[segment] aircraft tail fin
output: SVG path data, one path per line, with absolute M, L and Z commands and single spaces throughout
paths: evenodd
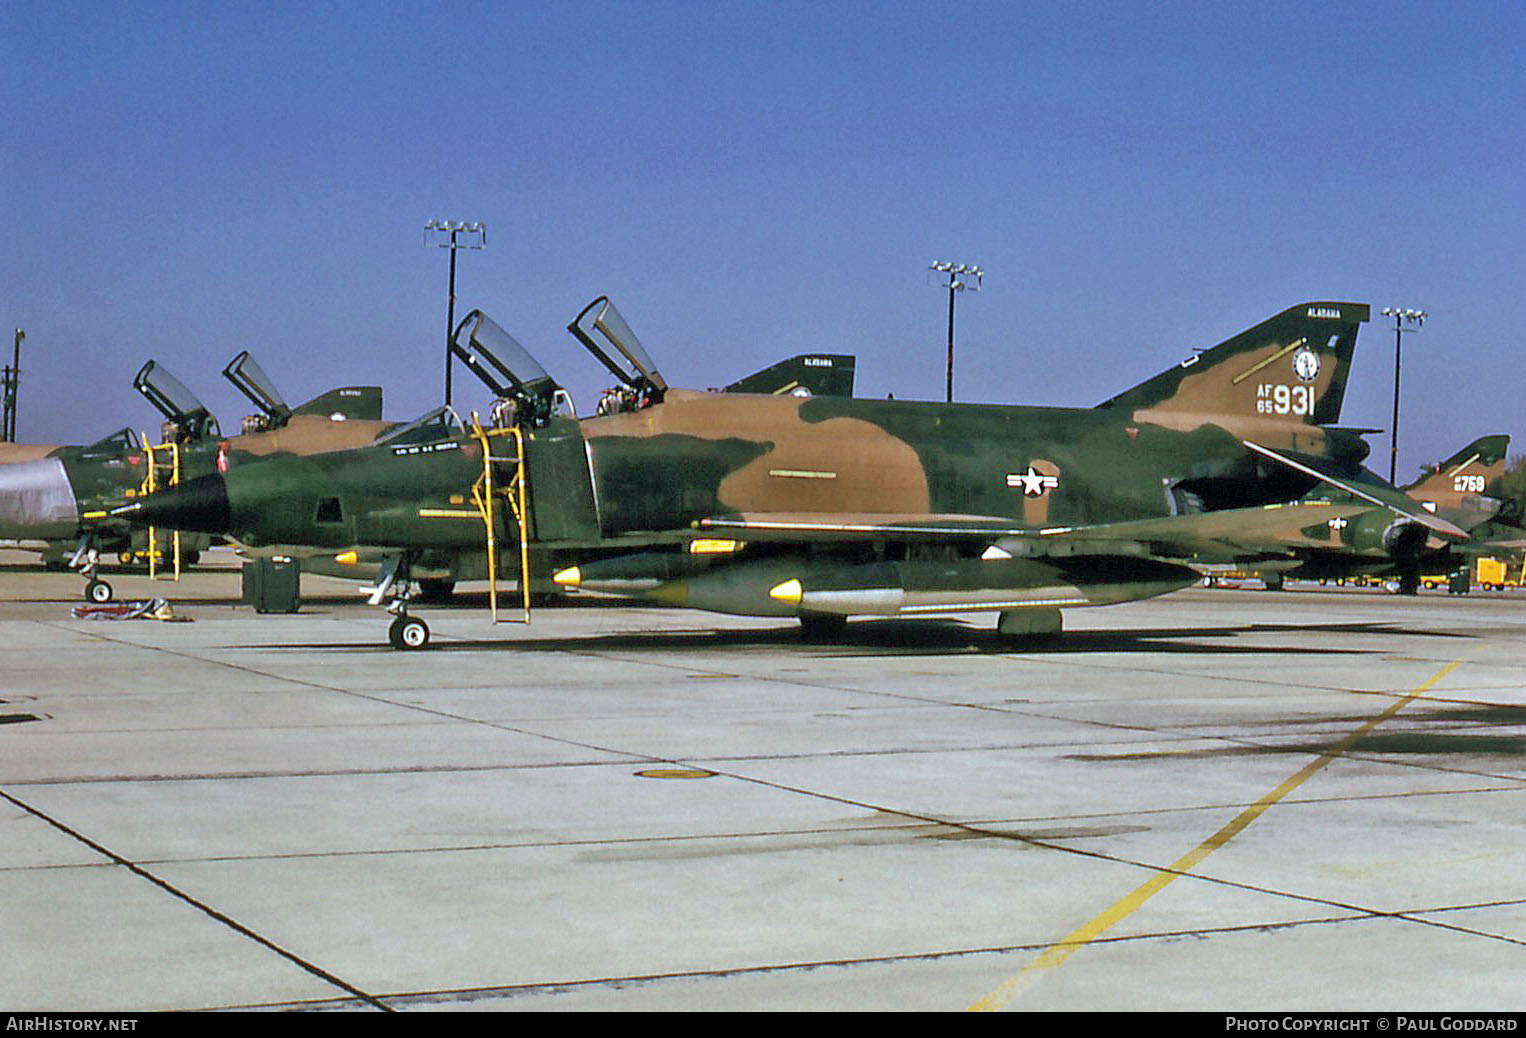
M 724 392 L 755 394 L 852 397 L 856 358 L 852 355 L 822 354 L 803 354 L 786 359 L 724 387 Z
M 1369 305 L 1345 302 L 1310 302 L 1294 306 L 1102 403 L 1099 407 L 1121 410 L 1263 416 L 1318 426 L 1338 422 L 1359 326 L 1370 318 Z
M 1418 480 L 1404 488 L 1405 492 L 1436 514 L 1444 515 L 1471 529 L 1500 514 L 1508 494 L 1488 496 L 1491 492 L 1500 493 L 1493 485 L 1507 470 L 1507 456 L 1510 440 L 1509 434 L 1497 434 L 1479 438 L 1440 464 L 1428 467 Z
M 295 408 L 292 413 L 296 415 L 317 415 L 329 417 L 341 414 L 345 419 L 378 421 L 382 419 L 382 388 L 378 386 L 353 386 L 333 389 Z
M 1420 478 L 1405 488 L 1407 492 L 1483 492 L 1487 485 L 1504 473 L 1510 438 L 1509 434 L 1496 434 L 1479 438 L 1443 462 L 1427 468 Z

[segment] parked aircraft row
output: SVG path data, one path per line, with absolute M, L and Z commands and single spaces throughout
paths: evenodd
M 343 429 L 299 436 L 295 411 L 287 416 L 262 372 L 247 391 L 269 424 L 231 438 L 192 436 L 174 481 L 131 485 L 126 469 L 163 464 L 132 443 L 79 459 L 0 477 L 0 537 L 30 522 L 49 539 L 74 539 L 77 555 L 106 548 L 131 527 L 225 537 L 251 556 L 290 555 L 319 572 L 368 565 L 376 574 L 371 600 L 394 613 L 389 639 L 399 648 L 424 648 L 430 628 L 410 607 L 422 590 L 512 573 L 524 593 L 541 571 L 563 589 L 614 593 L 666 604 L 744 615 L 796 617 L 811 636 L 831 637 L 853 616 L 913 616 L 948 611 L 993 610 L 1005 635 L 1057 633 L 1063 609 L 1149 598 L 1196 583 L 1203 563 L 1257 564 L 1296 575 L 1389 568 L 1410 582 L 1421 570 L 1522 538 L 1487 492 L 1508 439 L 1487 437 L 1453 460 L 1449 494 L 1428 483 L 1408 495 L 1364 469 L 1367 431 L 1337 424 L 1366 304 L 1316 301 L 1295 306 L 1089 409 L 869 400 L 851 397 L 851 358 L 814 354 L 714 393 L 672 388 L 612 303 L 600 296 L 568 328 L 617 380 L 594 416 L 578 419 L 564 390 L 510 334 L 478 310 L 456 328 L 451 350 L 495 395 L 489 414 L 464 423 L 447 407 L 408 424 L 319 421 Z

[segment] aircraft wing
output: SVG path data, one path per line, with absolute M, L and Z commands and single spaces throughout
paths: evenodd
M 763 541 L 818 541 L 890 539 L 927 541 L 944 539 L 985 540 L 1031 532 L 1009 518 L 958 514 L 913 513 L 745 513 L 732 517 L 712 517 L 699 520 L 694 527 L 709 534 Z
M 1234 509 L 1114 523 L 1036 528 L 1015 524 L 1008 518 L 953 514 L 810 514 L 758 513 L 703 519 L 695 527 L 706 534 L 758 541 L 886 540 L 976 542 L 995 546 L 1010 555 L 1036 556 L 1089 554 L 1152 555 L 1177 558 L 1203 554 L 1270 552 L 1303 546 L 1328 546 L 1321 529 L 1316 537 L 1305 531 L 1372 510 L 1366 501 L 1355 503 L 1312 502 Z

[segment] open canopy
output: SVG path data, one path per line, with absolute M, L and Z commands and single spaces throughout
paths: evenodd
M 663 394 L 669 386 L 622 316 L 607 296 L 600 296 L 587 306 L 567 328 L 581 342 L 624 384 L 634 390 Z
M 292 412 L 272 382 L 246 350 L 238 354 L 223 371 L 224 376 L 236 386 L 273 425 L 283 425 Z
M 216 420 L 198 398 L 177 379 L 150 359 L 139 371 L 134 380 L 134 387 L 170 422 L 178 424 L 193 440 L 220 435 Z
M 473 310 L 458 326 L 451 342 L 452 351 L 496 396 L 526 398 L 549 397 L 558 387 L 538 361 L 511 335 L 480 310 Z

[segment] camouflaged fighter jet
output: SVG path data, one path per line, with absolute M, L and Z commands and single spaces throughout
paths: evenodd
M 1004 634 L 1056 632 L 1062 608 L 1149 598 L 1198 582 L 1198 573 L 1178 560 L 1209 550 L 1259 551 L 1327 521 L 1371 509 L 1372 503 L 1283 505 L 1343 472 L 1356 473 L 1368 449 L 1359 432 L 1335 427 L 1365 304 L 1320 302 L 1297 305 L 1091 409 L 705 393 L 671 389 L 613 306 L 601 296 L 568 327 L 628 390 L 617 410 L 580 421 L 556 413 L 559 387 L 522 346 L 478 311 L 466 317 L 452 339 L 457 356 L 500 377 L 500 399 L 487 426 L 464 429 L 445 408 L 366 447 L 340 453 L 265 459 L 185 482 L 114 511 L 117 518 L 224 534 L 249 552 L 378 561 L 384 567 L 371 601 L 392 600 L 391 642 L 402 649 L 428 644 L 428 626 L 407 611 L 408 587 L 423 576 L 492 577 L 534 546 L 564 565 L 555 578 L 562 587 L 622 593 L 654 602 L 748 615 L 798 617 L 808 633 L 831 634 L 853 615 L 900 616 L 979 609 L 998 611 Z
M 1487 493 L 1505 470 L 1510 436 L 1501 434 L 1480 438 L 1441 464 L 1428 467 L 1423 477 L 1400 490 L 1365 468 L 1349 481 L 1333 481 L 1306 495 L 1306 503 L 1365 501 L 1374 506 L 1355 515 L 1332 517 L 1325 526 L 1311 527 L 1302 543 L 1291 543 L 1250 567 L 1272 588 L 1280 587 L 1284 579 L 1342 580 L 1357 577 L 1392 577 L 1400 594 L 1416 593 L 1423 574 L 1450 573 L 1480 556 L 1519 554 L 1524 533 L 1517 515 L 1501 515 L 1503 501 Z
M 177 379 L 151 359 L 138 371 L 133 386 L 163 415 L 158 446 L 128 427 L 87 446 L 15 451 L 13 464 L 0 464 L 0 544 L 40 551 L 48 564 L 66 561 L 86 578 L 85 597 L 96 604 L 112 600 L 113 588 L 98 575 L 103 554 L 116 553 L 122 561 L 169 559 L 173 545 L 174 564 L 193 563 L 210 538 L 203 534 L 180 538 L 172 531 L 151 531 L 104 519 L 108 509 L 152 488 L 227 466 L 230 458 L 260 456 L 281 452 L 330 451 L 371 442 L 380 431 L 396 423 L 381 422 L 381 388 L 366 386 L 337 388 L 293 409 L 288 406 L 246 350 L 235 357 L 222 373 L 256 405 L 257 413 L 245 419 L 242 435 L 224 439 L 214 415 Z
M 711 392 L 782 395 L 798 398 L 853 395 L 856 359 L 852 354 L 798 354 Z M 501 331 L 490 320 L 478 321 L 481 311 L 474 311 L 462 324 L 472 324 L 474 344 L 469 349 L 459 346 L 453 351 L 483 383 L 503 406 L 510 406 L 515 392 L 505 364 L 483 343 L 493 341 L 489 330 Z M 337 557 L 323 555 L 303 557 L 299 565 L 303 572 L 335 577 L 374 579 L 384 571 L 387 558 L 372 551 L 363 560 L 359 553 L 346 552 Z M 421 568 L 415 572 L 413 599 L 432 602 L 448 599 L 465 571 L 485 575 L 485 562 L 474 568 L 468 559 L 456 566 Z M 596 414 L 606 415 L 639 406 L 639 391 L 623 380 L 619 385 L 606 390 L 598 402 Z M 533 546 L 526 552 L 528 567 L 541 591 L 554 591 L 544 550 Z M 575 406 L 565 392 L 555 391 L 551 410 L 576 419 Z M 414 425 L 419 429 L 430 429 L 436 421 L 446 420 L 441 412 L 433 412 Z M 523 351 L 516 343 L 505 348 L 506 352 Z M 405 440 L 418 432 L 399 433 Z

